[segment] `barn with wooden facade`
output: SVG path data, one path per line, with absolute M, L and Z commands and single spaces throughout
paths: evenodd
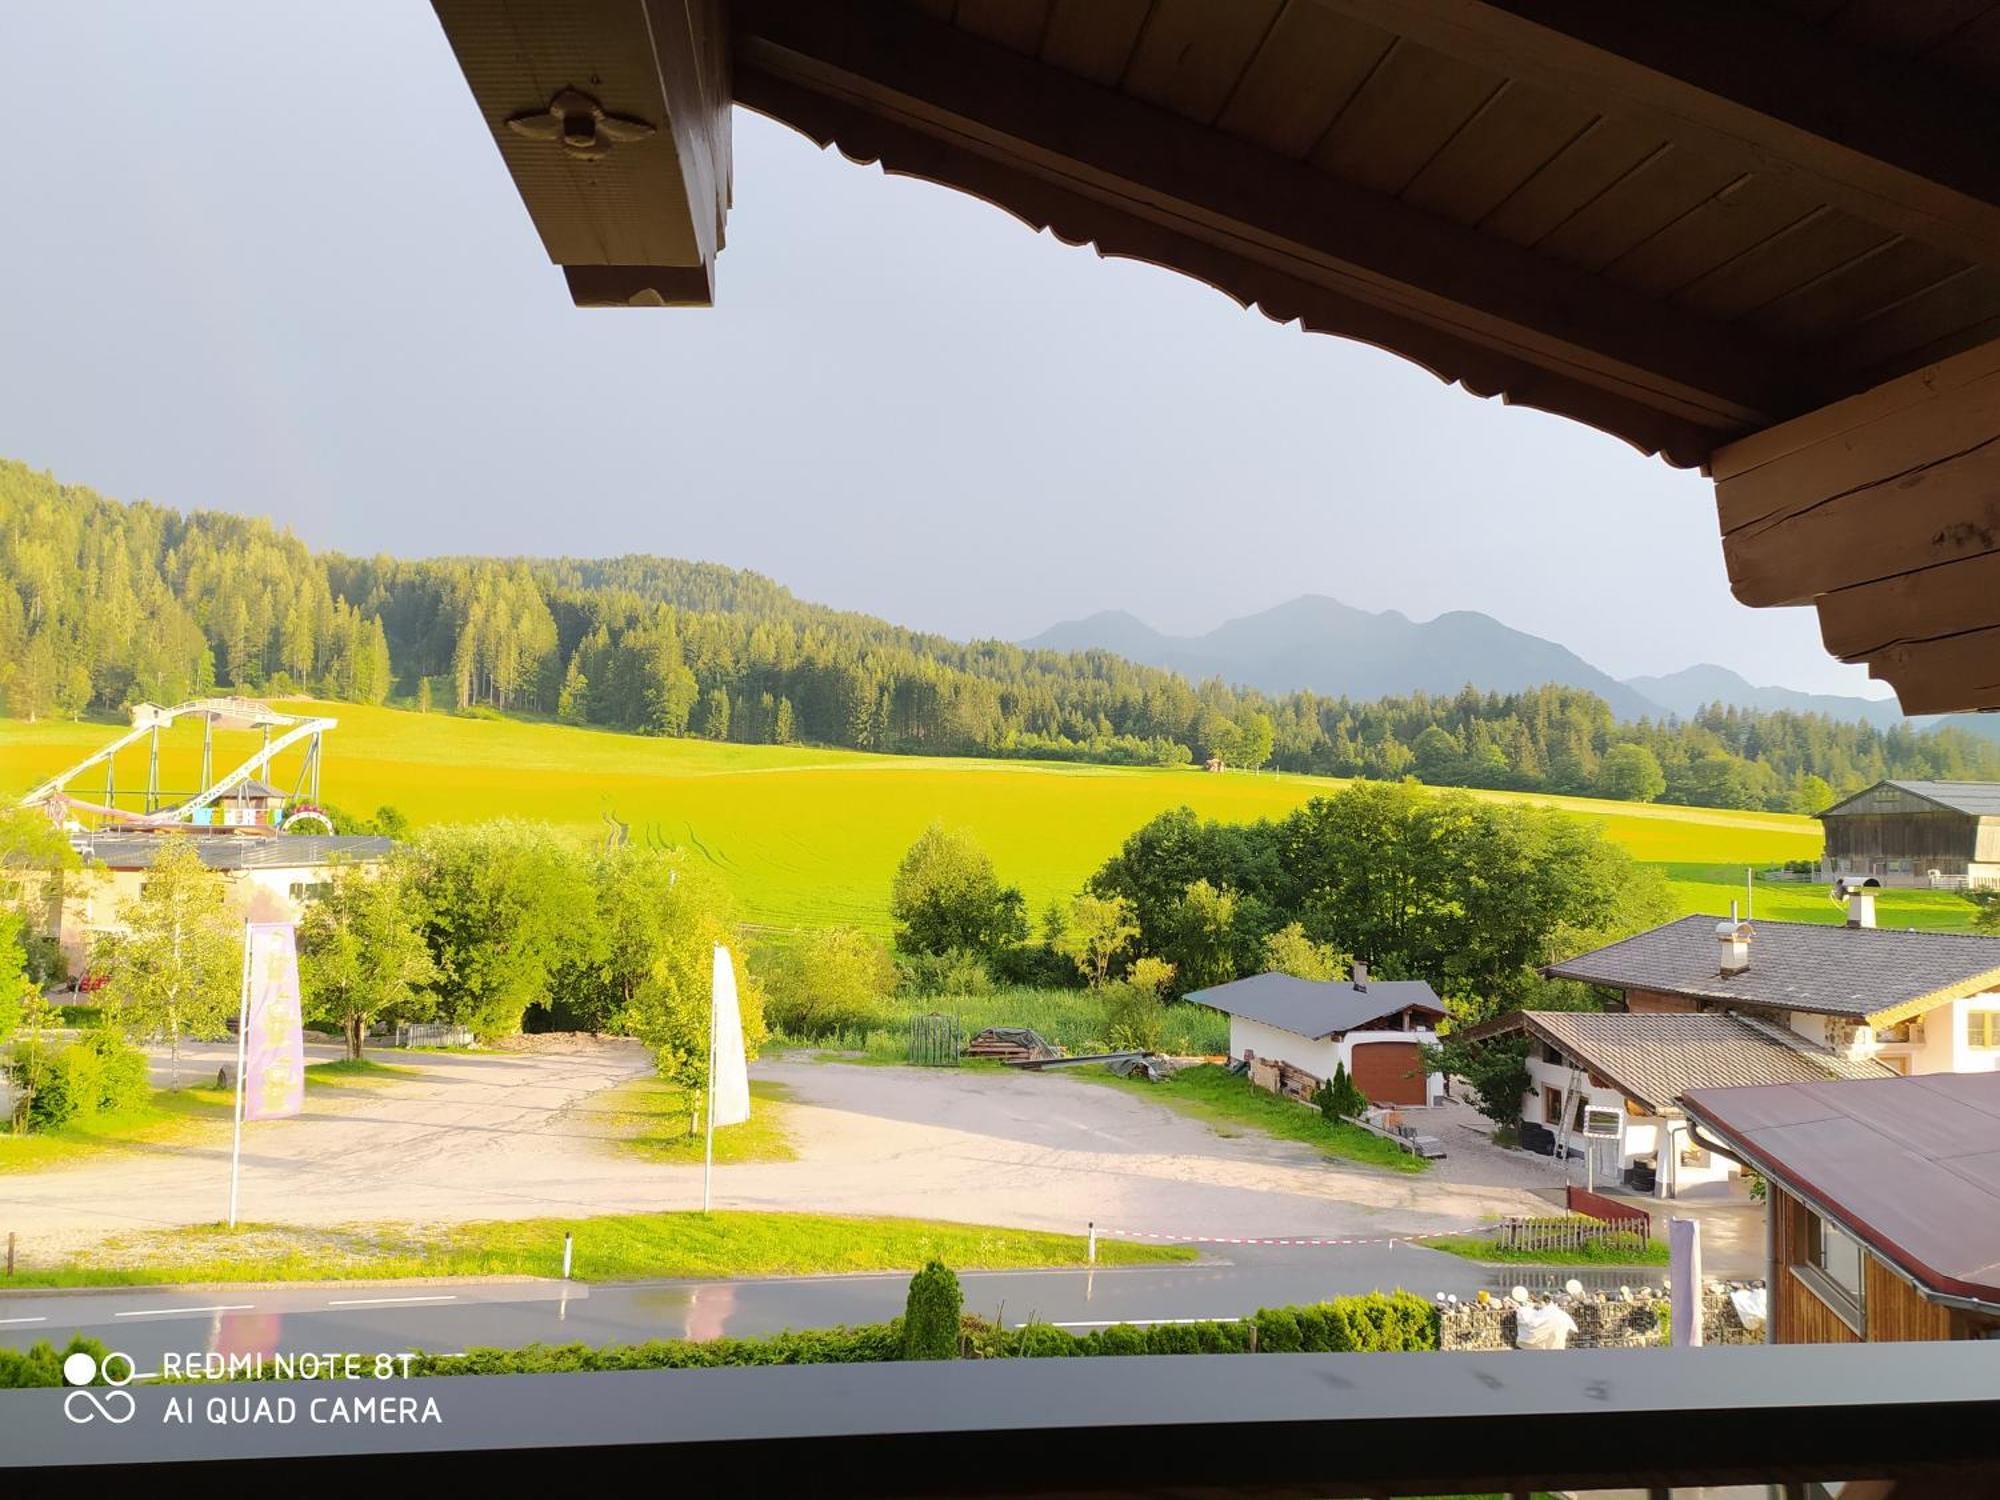
M 2000 1179 L 1994 1143 L 2000 1140 L 2000 1074 L 1976 1074 L 1689 1090 L 1681 1101 L 1699 1136 L 1764 1176 L 1768 1184 L 1770 1340 L 1780 1343 L 1837 1343 L 2000 1338 Z
M 1885 780 L 1818 813 L 1826 834 L 1820 870 L 1822 878 L 1873 877 L 1885 885 L 1959 889 L 2000 888 L 2000 783 L 1918 780 Z

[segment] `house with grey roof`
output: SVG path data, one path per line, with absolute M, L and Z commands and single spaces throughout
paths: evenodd
M 1436 1023 L 1446 1015 L 1445 1007 L 1427 982 L 1371 979 L 1364 964 L 1357 964 L 1349 981 L 1312 981 L 1281 973 L 1264 973 L 1190 993 L 1185 999 L 1225 1012 L 1229 1017 L 1231 1057 L 1252 1063 L 1281 1062 L 1323 1081 L 1344 1065 L 1359 1088 L 1374 1103 L 1422 1106 L 1441 1098 L 1444 1079 L 1425 1070 L 1420 1049 L 1437 1041 Z
M 1773 1022 L 1840 1054 L 1877 1060 L 1893 1071 L 1908 1074 L 1991 1071 L 2000 1068 L 2000 937 L 1876 927 L 1870 892 L 1849 890 L 1847 925 L 1686 917 L 1543 968 L 1543 975 L 1614 990 L 1630 1013 L 1732 1013 Z
M 1957 889 L 2000 888 L 2000 783 L 1897 779 L 1882 781 L 1818 813 L 1826 836 L 1819 874 L 1830 881 L 1840 877 L 1873 877 L 1885 885 Z
M 1771 1020 L 1724 1011 L 1640 1012 L 1516 1011 L 1470 1030 L 1476 1040 L 1523 1032 L 1530 1042 L 1526 1063 L 1530 1081 L 1522 1102 L 1523 1144 L 1559 1157 L 1586 1156 L 1589 1182 L 1669 1198 L 1725 1185 L 1741 1171 L 1738 1161 L 1693 1139 L 1680 1097 L 1689 1089 L 1891 1077 L 1893 1070 L 1874 1058 L 1835 1051 Z

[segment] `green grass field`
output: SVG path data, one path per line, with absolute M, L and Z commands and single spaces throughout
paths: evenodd
M 811 1275 L 914 1270 L 935 1256 L 956 1269 L 1014 1269 L 1083 1265 L 1088 1241 L 1073 1235 L 923 1220 L 757 1212 L 717 1211 L 466 1222 L 459 1224 L 379 1224 L 318 1228 L 246 1223 L 233 1230 L 217 1225 L 129 1234 L 60 1267 L 25 1267 L 9 1285 L 17 1287 L 147 1285 L 225 1282 L 337 1281 L 470 1276 L 561 1276 L 564 1232 L 574 1233 L 574 1278 L 583 1281 L 626 1281 L 684 1277 Z M 1105 1240 L 1097 1245 L 1100 1264 L 1152 1264 L 1193 1260 L 1196 1253 L 1181 1246 L 1143 1245 Z
M 660 739 L 559 725 L 298 701 L 287 709 L 325 712 L 341 721 L 326 743 L 322 799 L 361 816 L 392 804 L 417 824 L 517 816 L 599 834 L 609 813 L 645 835 L 684 844 L 714 865 L 733 889 L 748 921 L 780 929 L 847 923 L 880 933 L 888 931 L 887 896 L 895 862 L 931 819 L 972 829 L 993 856 L 1004 879 L 1022 887 L 1033 910 L 1075 889 L 1137 827 L 1161 811 L 1186 803 L 1203 816 L 1240 821 L 1279 815 L 1342 784 L 1322 778 L 876 755 L 850 751 Z M 1531 796 L 1595 822 L 1638 859 L 1666 867 L 1682 911 L 1722 911 L 1742 889 L 1744 870 L 1817 855 L 1818 824 L 1804 817 Z M 0 792 L 20 792 L 108 742 L 118 730 L 109 724 L 0 720 Z M 1950 893 L 1890 892 L 1880 903 L 1884 925 L 1964 926 L 1973 908 Z M 1815 886 L 1766 884 L 1756 892 L 1759 916 L 1834 921 L 1840 915 Z M 162 783 L 169 790 L 195 785 L 201 735 L 189 724 L 162 741 Z M 144 744 L 131 747 L 115 768 L 119 787 L 144 787 Z M 252 752 L 250 735 L 217 738 L 218 768 Z M 289 790 L 299 773 L 297 756 L 277 760 L 270 780 Z M 79 791 L 96 796 L 103 788 L 95 773 Z M 1522 801 L 1520 794 L 1481 792 L 1482 797 Z
M 1147 1098 L 1208 1124 L 1219 1136 L 1234 1137 L 1253 1131 L 1307 1144 L 1327 1156 L 1414 1174 L 1428 1170 L 1431 1163 L 1407 1152 L 1388 1139 L 1348 1122 L 1328 1122 L 1317 1110 L 1267 1092 L 1220 1066 L 1207 1065 L 1186 1069 L 1158 1084 L 1126 1078 L 1092 1068 L 1075 1069 L 1073 1076 Z

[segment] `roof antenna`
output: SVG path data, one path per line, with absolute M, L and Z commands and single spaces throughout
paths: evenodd
M 1754 921 L 1754 870 L 1750 867 L 1746 867 L 1746 920 Z

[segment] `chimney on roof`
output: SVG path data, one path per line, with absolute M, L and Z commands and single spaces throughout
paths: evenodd
M 1846 926 L 1851 929 L 1876 927 L 1875 892 L 1881 882 L 1873 876 L 1865 877 L 1843 877 L 1834 883 L 1833 898 L 1845 904 L 1847 913 Z
M 1365 961 L 1355 960 L 1351 967 L 1351 976 L 1353 988 L 1358 992 L 1366 992 L 1368 985 L 1368 966 Z
M 1732 917 L 1717 924 L 1716 935 L 1721 948 L 1719 973 L 1724 977 L 1731 977 L 1747 971 L 1750 961 L 1750 942 L 1755 933 L 1752 924 L 1737 919 L 1735 903 L 1732 902 Z

